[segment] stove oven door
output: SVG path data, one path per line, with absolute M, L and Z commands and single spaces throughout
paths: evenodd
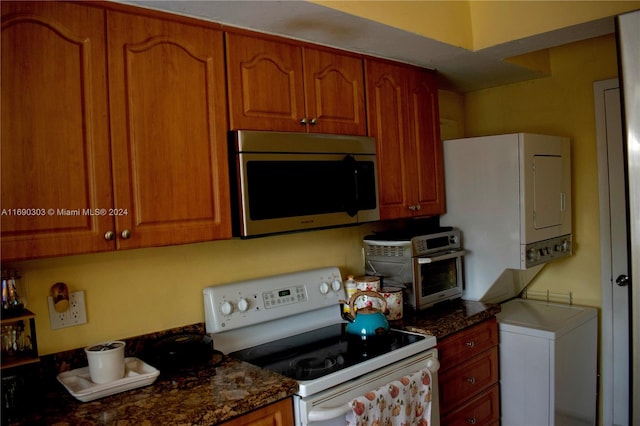
M 402 377 L 427 368 L 430 370 L 432 378 L 432 394 L 433 394 L 430 425 L 439 426 L 439 405 L 437 371 L 439 367 L 436 348 L 400 361 L 376 371 L 345 382 L 330 389 L 305 397 L 295 396 L 295 404 L 296 426 L 334 426 L 338 424 L 345 424 L 346 415 L 351 411 L 350 402 L 354 399 Z

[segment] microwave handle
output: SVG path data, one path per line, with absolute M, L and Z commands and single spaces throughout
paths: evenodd
M 435 262 L 449 259 L 459 257 L 461 257 L 466 254 L 466 250 L 460 250 L 438 256 L 432 257 L 417 257 L 418 264 L 427 264 Z
M 345 201 L 345 212 L 351 217 L 356 216 L 358 212 L 357 191 L 357 166 L 355 158 L 351 155 L 346 155 L 343 160 L 345 179 L 345 185 L 343 189 L 345 193 L 344 197 Z

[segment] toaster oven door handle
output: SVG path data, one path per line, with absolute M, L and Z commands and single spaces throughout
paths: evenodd
M 455 250 L 457 251 L 452 251 L 442 254 L 434 256 L 430 256 L 420 257 L 417 258 L 418 264 L 426 264 L 435 262 L 454 258 L 461 257 L 466 254 L 466 250 Z

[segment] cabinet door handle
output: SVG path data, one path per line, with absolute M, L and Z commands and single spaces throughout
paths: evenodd
M 314 125 L 318 124 L 317 123 L 317 119 L 316 118 L 312 118 L 309 122 L 309 124 Z
M 306 125 L 307 123 L 307 119 L 305 118 L 301 118 L 303 119 L 300 119 L 299 123 L 302 125 Z
M 467 423 L 472 424 L 476 424 L 476 419 L 473 417 L 469 418 L 467 418 L 466 421 Z
M 468 377 L 466 380 L 467 382 L 471 384 L 475 384 L 476 383 L 476 379 L 473 377 Z
M 106 231 L 104 235 L 104 239 L 108 241 L 112 241 L 115 237 L 115 232 L 111 231 Z
M 473 341 L 468 341 L 466 342 L 466 346 L 471 348 L 475 347 L 475 341 L 471 340 Z
M 122 231 L 121 235 L 122 239 L 129 239 L 131 236 L 131 231 L 127 229 L 126 229 Z

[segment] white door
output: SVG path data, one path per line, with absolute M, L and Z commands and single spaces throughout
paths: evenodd
M 594 83 L 599 170 L 602 289 L 602 331 L 601 346 L 602 356 L 601 367 L 603 411 L 603 425 L 629 425 L 630 395 L 629 368 L 630 357 L 629 310 L 629 287 L 623 278 L 628 276 L 627 232 L 625 171 L 623 151 L 623 130 L 619 88 L 617 79 L 613 79 Z

